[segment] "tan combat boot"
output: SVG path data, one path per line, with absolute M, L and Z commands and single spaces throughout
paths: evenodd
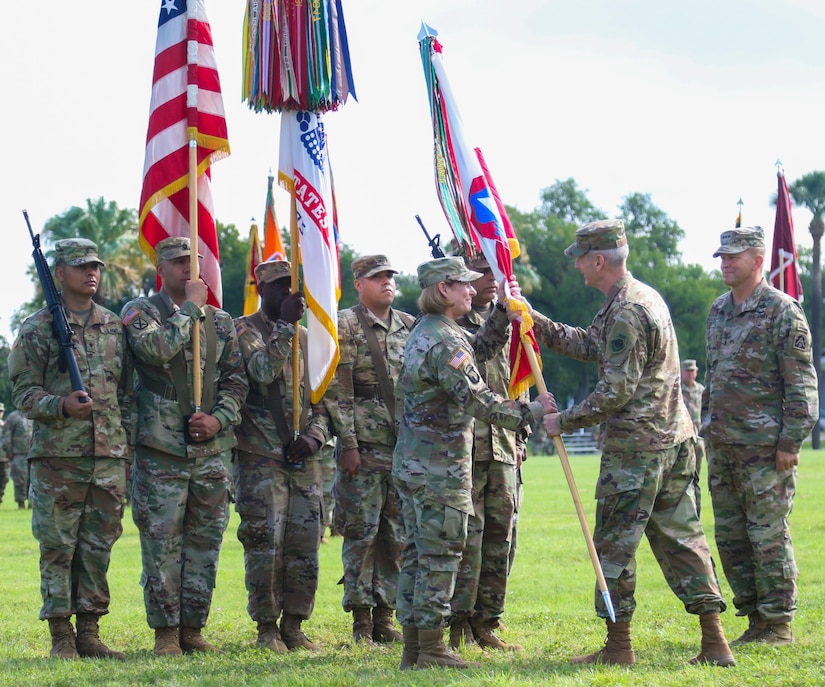
M 191 627 L 187 626 L 181 626 L 180 635 L 180 648 L 185 653 L 223 653 L 222 650 L 208 642 L 202 635 L 202 628 Z
M 600 663 L 614 665 L 635 665 L 635 654 L 632 647 L 629 622 L 618 622 L 614 623 L 608 619 L 606 620 L 608 634 L 603 648 L 593 653 L 571 659 L 572 664 L 585 664 Z
M 511 651 L 520 651 L 525 650 L 523 646 L 518 644 L 505 642 L 494 632 L 498 624 L 497 619 L 488 619 L 478 622 L 470 622 L 473 635 L 477 644 L 483 649 L 493 649 Z
M 395 627 L 393 621 L 393 609 L 381 606 L 378 606 L 372 609 L 372 640 L 378 643 L 386 644 L 403 641 L 402 635 Z
M 294 650 L 302 648 L 312 651 L 319 651 L 320 647 L 313 643 L 302 631 L 301 626 L 303 620 L 300 616 L 289 614 L 283 614 L 280 626 L 281 638 L 289 650 Z
M 748 614 L 749 626 L 742 635 L 731 643 L 731 646 L 738 646 L 757 641 L 763 634 L 767 628 L 767 623 L 759 612 L 755 611 Z
M 287 653 L 288 649 L 282 640 L 279 632 L 277 623 L 258 623 L 258 636 L 256 642 L 256 646 L 268 649 L 276 653 Z
M 76 618 L 77 622 L 77 626 L 76 649 L 79 656 L 89 658 L 109 658 L 124 661 L 126 657 L 124 653 L 112 650 L 105 645 L 100 639 L 99 634 L 98 616 L 91 614 L 78 614 Z
M 353 620 L 352 629 L 352 634 L 353 642 L 357 644 L 373 645 L 373 621 L 370 607 L 364 606 L 359 606 L 352 609 Z
M 719 612 L 701 614 L 699 617 L 702 634 L 700 653 L 688 662 L 692 664 L 707 664 L 725 667 L 735 666 L 736 662 L 731 652 L 723 631 L 720 620 Z
M 476 644 L 475 637 L 467 616 L 460 615 L 454 617 L 450 626 L 449 641 L 449 647 L 452 649 L 459 649 L 463 644 L 467 646 Z
M 50 653 L 50 657 L 66 660 L 78 659 L 79 657 L 76 646 L 76 639 L 74 629 L 69 618 L 49 618 L 48 621 L 52 644 Z
M 179 628 L 176 626 L 172 627 L 155 628 L 155 635 L 154 654 L 158 656 L 182 656 L 183 653 L 181 649 L 179 635 Z
M 414 626 L 402 626 L 402 633 L 404 644 L 401 661 L 399 668 L 401 670 L 408 670 L 416 668 L 419 651 L 418 628 Z
M 472 667 L 478 667 L 479 663 L 466 662 L 458 656 L 448 651 L 443 639 L 443 629 L 439 628 L 435 630 L 418 629 L 418 635 L 419 653 L 416 665 L 419 670 L 439 666 L 461 669 Z
M 768 623 L 763 633 L 756 641 L 760 643 L 777 646 L 790 644 L 794 642 L 793 633 L 789 622 L 781 623 Z

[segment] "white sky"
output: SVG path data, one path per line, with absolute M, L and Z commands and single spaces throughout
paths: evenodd
M 644 192 L 688 233 L 682 248 L 685 260 L 712 269 L 719 232 L 732 227 L 742 198 L 745 224 L 761 224 L 771 235 L 775 213 L 768 200 L 776 190 L 775 161 L 781 158 L 789 181 L 825 167 L 823 125 L 825 73 L 825 5 L 819 0 L 700 0 L 680 4 L 650 0 L 521 0 L 509 3 L 498 0 L 343 0 L 358 100 L 325 117 L 336 181 L 341 237 L 359 253 L 384 252 L 400 270 L 411 273 L 429 254 L 413 215 L 419 213 L 431 232 L 450 237 L 433 184 L 431 124 L 416 36 L 422 19 L 438 30 L 450 79 L 471 141 L 482 149 L 504 202 L 529 212 L 539 204 L 540 190 L 571 176 L 609 216 L 628 193 Z M 4 164 L 0 173 L 0 221 L 5 237 L 0 256 L 0 333 L 10 338 L 9 316 L 33 291 L 23 275 L 32 253 L 21 211 L 26 208 L 37 232 L 48 218 L 98 196 L 135 209 L 139 201 L 159 1 L 109 2 L 43 0 L 3 4 L 0 67 L 4 89 Z M 278 116 L 252 113 L 240 99 L 243 0 L 206 0 L 224 93 L 232 156 L 213 165 L 213 190 L 217 218 L 246 232 L 252 217 L 262 221 L 268 171 L 277 171 Z M 810 246 L 807 211 L 794 209 L 797 243 Z M 281 223 L 286 219 L 285 197 L 278 196 Z

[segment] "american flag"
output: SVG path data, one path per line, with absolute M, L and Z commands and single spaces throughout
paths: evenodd
M 221 306 L 222 292 L 218 242 L 210 184 L 210 164 L 229 154 L 225 116 L 210 27 L 206 16 L 204 0 L 162 0 L 158 29 L 140 205 L 139 238 L 142 249 L 154 262 L 156 244 L 168 236 L 189 236 L 189 194 L 188 181 L 190 141 L 197 145 L 198 251 L 202 256 L 201 276 L 209 287 L 209 303 Z

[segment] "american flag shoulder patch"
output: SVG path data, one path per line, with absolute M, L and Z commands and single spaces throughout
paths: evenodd
M 242 323 L 238 323 L 236 326 L 236 336 L 239 337 L 243 335 L 247 330 L 246 326 Z
M 452 367 L 455 369 L 459 369 L 462 365 L 469 361 L 470 357 L 468 352 L 463 349 L 459 349 L 459 350 L 455 352 L 453 356 L 448 363 Z
M 123 326 L 127 326 L 141 313 L 138 309 L 132 306 L 124 316 L 122 320 Z

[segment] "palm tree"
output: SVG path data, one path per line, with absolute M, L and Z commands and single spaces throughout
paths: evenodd
M 820 362 L 822 355 L 822 339 L 821 335 L 822 323 L 821 315 L 822 295 L 821 262 L 821 241 L 825 227 L 823 219 L 825 212 L 825 172 L 817 171 L 805 175 L 791 184 L 789 190 L 795 205 L 807 208 L 814 215 L 808 228 L 813 238 L 812 271 L 812 291 L 811 298 L 813 354 L 818 380 L 821 376 Z M 812 448 L 820 449 L 820 429 L 818 421 L 814 427 L 812 435 Z M 822 387 L 819 383 L 819 406 L 822 407 Z

